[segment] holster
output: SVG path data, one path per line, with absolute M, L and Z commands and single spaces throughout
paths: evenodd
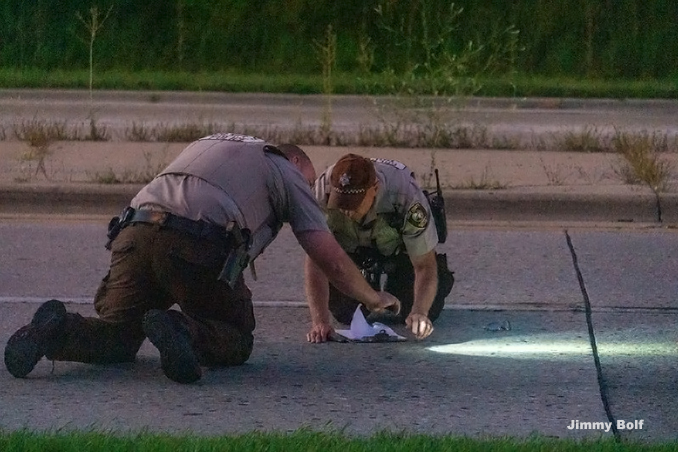
M 221 271 L 218 277 L 218 280 L 225 282 L 233 289 L 240 275 L 250 262 L 250 258 L 248 252 L 250 248 L 252 239 L 250 230 L 245 228 L 242 230 L 236 222 L 231 222 L 227 228 L 229 239 L 229 248 Z
M 394 269 L 394 264 L 391 258 L 383 255 L 373 248 L 367 247 L 358 247 L 355 251 L 349 254 L 352 259 L 356 264 L 366 280 L 374 290 L 380 290 L 381 275 L 391 273 Z
M 113 242 L 120 232 L 131 220 L 135 212 L 134 208 L 128 206 L 123 209 L 122 213 L 118 216 L 111 218 L 108 225 L 107 236 L 108 240 L 105 246 L 106 249 L 110 251 Z

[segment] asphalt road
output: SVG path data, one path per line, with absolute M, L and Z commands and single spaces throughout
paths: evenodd
M 40 363 L 28 379 L 18 380 L 0 370 L 0 427 L 11 429 L 101 429 L 126 432 L 142 430 L 217 434 L 264 430 L 288 431 L 303 427 L 319 430 L 341 430 L 354 435 L 389 430 L 442 434 L 527 436 L 533 433 L 574 438 L 612 435 L 614 431 L 568 429 L 572 422 L 633 422 L 634 429 L 616 429 L 620 437 L 651 441 L 677 439 L 678 411 L 675 395 L 678 388 L 676 283 L 678 239 L 675 229 L 630 225 L 606 229 L 537 223 L 521 227 L 450 225 L 450 237 L 440 250 L 447 253 L 457 281 L 433 335 L 429 339 L 398 344 L 307 344 L 304 337 L 309 325 L 308 310 L 303 307 L 302 252 L 287 227 L 257 262 L 259 281 L 249 281 L 255 297 L 258 322 L 254 354 L 247 364 L 237 368 L 208 370 L 198 385 L 176 385 L 162 375 L 156 350 L 146 342 L 134 365 L 101 367 L 74 363 Z M 69 302 L 69 309 L 91 315 L 90 298 L 107 268 L 108 255 L 104 248 L 105 217 L 59 219 L 48 217 L 4 219 L 0 224 L 0 342 L 5 342 L 15 329 L 27 322 L 40 301 L 55 296 Z M 510 321 L 511 331 L 488 331 L 490 323 Z
M 542 221 L 535 223 L 497 222 L 495 210 L 480 213 L 475 223 L 450 223 L 450 238 L 439 250 L 446 252 L 457 281 L 434 333 L 428 340 L 391 344 L 307 344 L 304 338 L 310 322 L 303 298 L 302 252 L 287 228 L 257 262 L 259 281 L 248 280 L 254 293 L 258 323 L 254 353 L 247 365 L 229 369 L 209 369 L 197 385 L 180 386 L 163 377 L 156 349 L 145 343 L 134 365 L 106 367 L 42 361 L 27 380 L 17 380 L 0 368 L 0 429 L 98 429 L 125 432 L 141 430 L 217 434 L 306 428 L 364 434 L 388 430 L 442 434 L 527 436 L 534 433 L 572 438 L 610 436 L 651 441 L 678 440 L 677 288 L 678 246 L 677 228 L 651 224 L 652 211 L 636 223 L 582 224 Z M 0 131 L 7 133 L 18 123 L 45 118 L 86 126 L 90 119 L 118 131 L 136 124 L 214 123 L 272 127 L 318 126 L 323 110 L 323 96 L 280 96 L 173 93 L 97 92 L 90 101 L 88 92 L 3 90 L 0 94 Z M 2 214 L 0 226 L 0 344 L 29 319 L 39 303 L 54 296 L 68 302 L 68 309 L 92 315 L 90 300 L 109 263 L 104 247 L 107 216 L 54 216 Z M 549 99 L 471 99 L 444 112 L 446 120 L 489 128 L 493 132 L 533 139 L 537 135 L 578 128 L 608 132 L 620 128 L 676 134 L 677 102 Z M 383 122 L 385 109 L 375 109 L 373 99 L 350 96 L 333 97 L 333 128 L 347 131 Z M 614 429 L 568 429 L 572 424 L 604 426 L 608 422 Z M 511 331 L 492 331 L 487 325 L 509 321 Z

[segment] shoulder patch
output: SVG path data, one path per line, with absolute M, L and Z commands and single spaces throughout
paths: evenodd
M 386 164 L 394 167 L 398 169 L 402 170 L 406 169 L 406 165 L 398 161 L 390 159 L 376 158 L 370 158 L 373 162 Z
M 421 203 L 417 202 L 411 206 L 407 213 L 406 217 L 406 221 L 415 227 L 421 229 L 425 228 L 428 224 L 429 220 L 429 216 L 428 212 Z

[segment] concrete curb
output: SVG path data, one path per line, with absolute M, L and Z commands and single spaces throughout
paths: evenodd
M 75 185 L 42 185 L 0 186 L 0 212 L 8 213 L 29 214 L 33 213 L 46 214 L 108 214 L 112 215 L 121 211 L 130 201 L 142 187 L 142 185 L 122 185 L 110 186 L 73 184 Z
M 444 195 L 448 220 L 493 221 L 554 221 L 646 223 L 678 223 L 678 194 L 661 194 L 658 199 L 651 191 L 613 193 L 581 192 L 574 193 L 541 191 L 537 189 L 531 191 L 517 190 L 462 190 L 446 191 Z M 12 214 L 70 214 L 113 215 L 121 211 L 140 190 L 142 185 L 123 185 L 107 186 L 87 184 L 67 185 L 0 185 L 0 212 Z
M 678 221 L 678 194 L 661 194 L 659 199 L 651 192 L 623 193 L 578 193 L 520 192 L 503 190 L 501 191 L 457 191 L 445 193 L 446 210 L 448 219 L 490 221 L 575 221 L 579 222 L 594 221 L 636 223 L 672 223 Z

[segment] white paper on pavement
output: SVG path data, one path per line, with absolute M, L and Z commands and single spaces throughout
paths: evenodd
M 350 329 L 346 330 L 336 330 L 336 333 L 352 341 L 361 342 L 381 342 L 406 341 L 406 338 L 398 334 L 392 329 L 386 325 L 376 322 L 369 324 L 365 318 L 359 304 L 351 321 Z

